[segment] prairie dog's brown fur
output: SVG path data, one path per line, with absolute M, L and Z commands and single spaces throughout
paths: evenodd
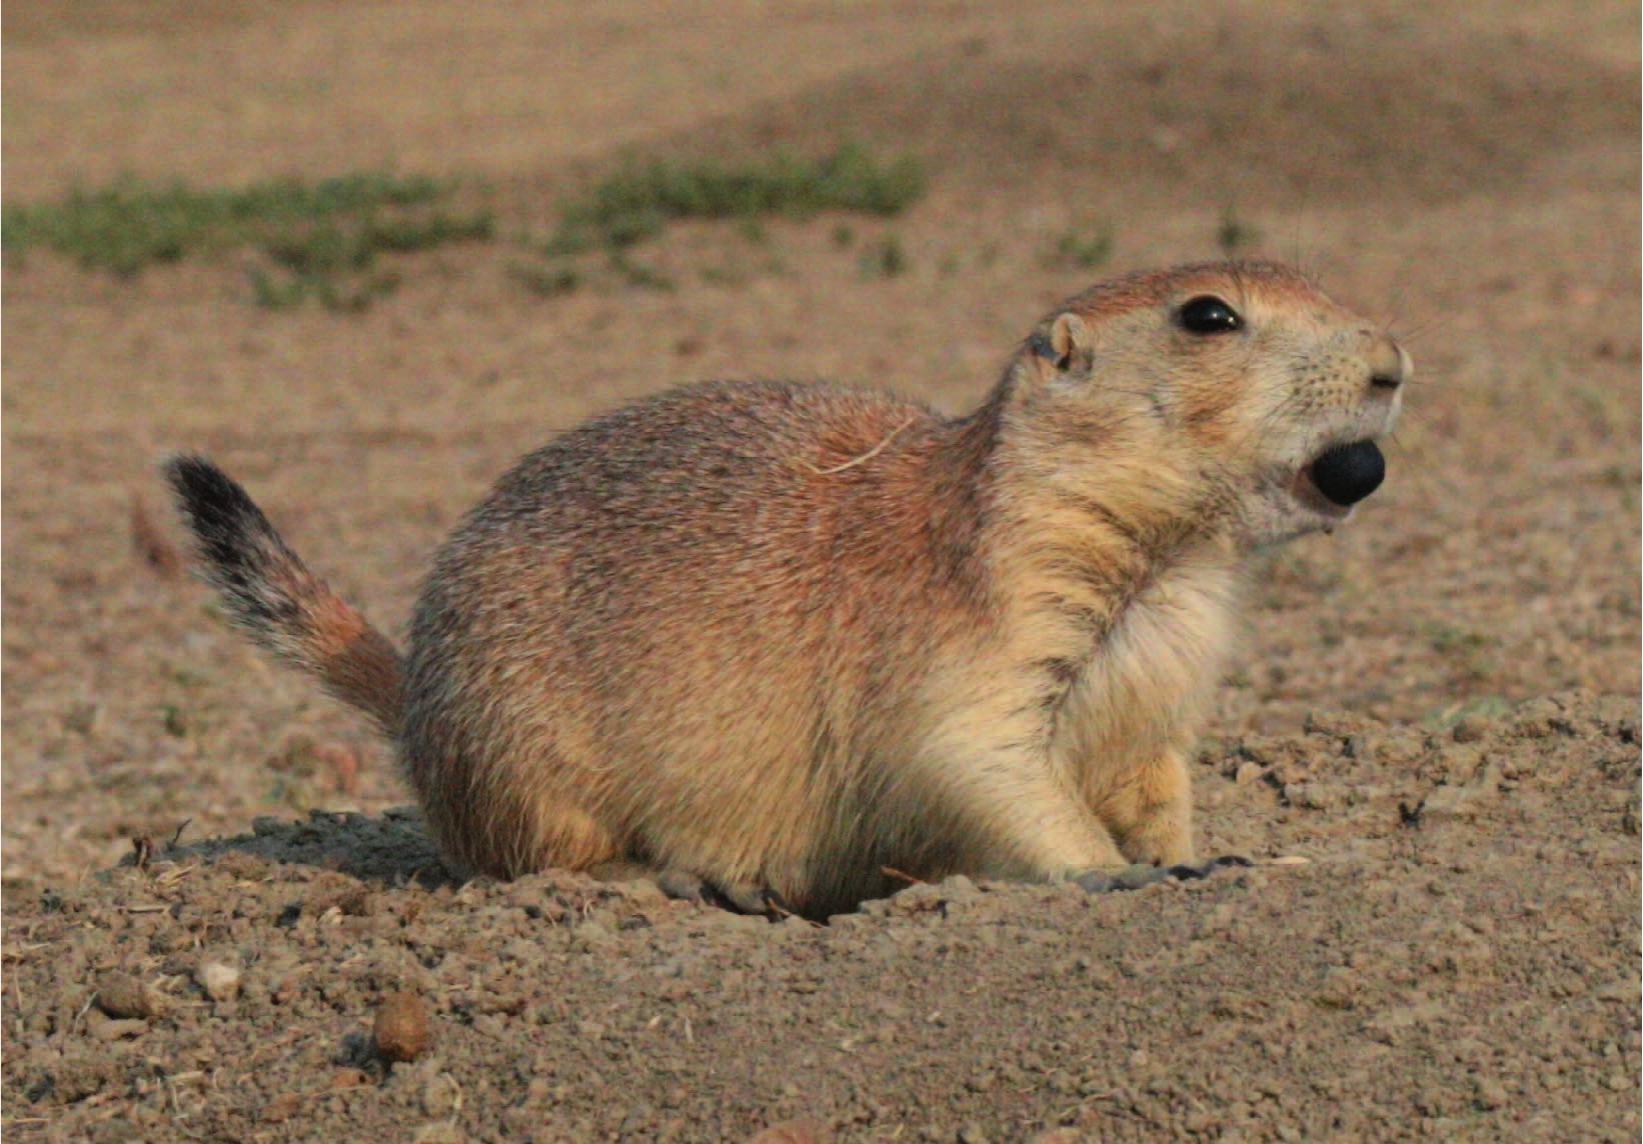
M 711 383 L 669 392 L 593 420 L 524 459 L 464 522 L 438 555 L 414 615 L 406 660 L 301 566 L 241 490 L 206 462 L 183 458 L 171 468 L 212 577 L 251 634 L 372 714 L 393 736 L 436 839 L 455 863 L 494 875 L 622 863 L 686 872 L 719 886 L 764 886 L 807 915 L 825 915 L 887 888 L 885 867 L 928 879 L 951 873 L 1045 879 L 1135 862 L 1178 863 L 1193 858 L 1186 754 L 1233 633 L 1240 571 L 1251 551 L 1348 516 L 1320 491 L 1321 457 L 1335 445 L 1362 449 L 1394 423 L 1410 359 L 1392 340 L 1336 305 L 1294 270 L 1268 263 L 1218 263 L 1116 279 L 1076 297 L 1035 329 L 977 411 L 953 420 L 896 397 L 823 385 Z

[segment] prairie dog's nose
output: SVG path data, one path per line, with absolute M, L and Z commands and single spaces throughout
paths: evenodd
M 1412 358 L 1396 341 L 1386 334 L 1371 335 L 1366 356 L 1370 367 L 1370 380 L 1373 387 L 1394 390 L 1410 378 L 1413 371 Z

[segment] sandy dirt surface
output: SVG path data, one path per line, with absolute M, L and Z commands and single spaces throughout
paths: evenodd
M 4 268 L 4 981 L 0 996 L 5 1131 L 23 1140 L 744 1139 L 778 1124 L 786 1141 L 1236 1138 L 1636 1139 L 1639 1121 L 1639 15 L 1627 4 L 1222 4 L 283 4 L 16 1 L 6 9 L 3 154 L 8 202 L 34 202 L 126 173 L 211 186 L 382 166 L 472 179 L 507 228 L 551 228 L 557 202 L 631 153 L 737 157 L 778 145 L 815 153 L 851 137 L 925 158 L 931 193 L 900 219 L 873 219 L 776 221 L 758 247 L 728 224 L 677 226 L 645 253 L 681 285 L 670 293 L 604 283 L 542 299 L 509 280 L 505 242 L 405 257 L 402 289 L 362 314 L 256 308 L 234 259 L 180 263 L 122 282 L 38 253 Z M 381 624 L 399 632 L 432 547 L 515 456 L 598 409 L 701 377 L 828 377 L 894 387 L 956 411 L 977 400 L 1032 319 L 1095 274 L 1052 257 L 1060 234 L 1111 228 L 1111 271 L 1212 255 L 1229 215 L 1256 233 L 1251 252 L 1299 261 L 1406 340 L 1420 369 L 1381 490 L 1344 531 L 1291 546 L 1258 578 L 1247 648 L 1227 679 L 1196 764 L 1201 850 L 1249 854 L 1254 868 L 1114 895 L 955 881 L 912 888 L 824 926 L 746 918 L 556 871 L 510 884 L 452 883 L 420 829 L 385 749 L 352 717 L 261 659 L 217 621 L 200 587 L 144 558 L 175 536 L 153 470 L 168 449 L 206 450 L 247 483 L 299 550 Z M 389 1064 L 373 1045 L 373 1020 L 402 991 L 427 1024 L 414 1060 Z M 861 250 L 893 235 L 907 255 L 899 276 L 864 273 Z

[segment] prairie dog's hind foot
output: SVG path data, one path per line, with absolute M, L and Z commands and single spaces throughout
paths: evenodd
M 1097 869 L 1076 874 L 1067 879 L 1088 892 L 1094 894 L 1138 889 L 1167 880 L 1187 881 L 1203 879 L 1221 869 L 1250 867 L 1254 864 L 1247 858 L 1239 855 L 1223 855 L 1203 862 L 1156 866 L 1143 864 L 1132 865 L 1119 870 Z
M 704 878 L 682 870 L 669 868 L 655 873 L 654 878 L 658 886 L 671 898 L 715 905 L 739 914 L 777 918 L 794 913 L 777 892 L 765 886 L 750 882 L 723 882 Z
M 737 913 L 756 916 L 777 917 L 793 912 L 775 891 L 753 882 L 720 882 L 677 867 L 657 868 L 630 861 L 613 861 L 592 866 L 587 873 L 602 881 L 650 880 L 670 899 L 713 905 Z

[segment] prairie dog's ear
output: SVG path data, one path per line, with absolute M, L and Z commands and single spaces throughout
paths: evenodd
M 1080 316 L 1071 312 L 1063 312 L 1033 334 L 1031 341 L 1034 368 L 1040 382 L 1048 383 L 1087 373 L 1093 364 L 1093 339 L 1089 328 Z

